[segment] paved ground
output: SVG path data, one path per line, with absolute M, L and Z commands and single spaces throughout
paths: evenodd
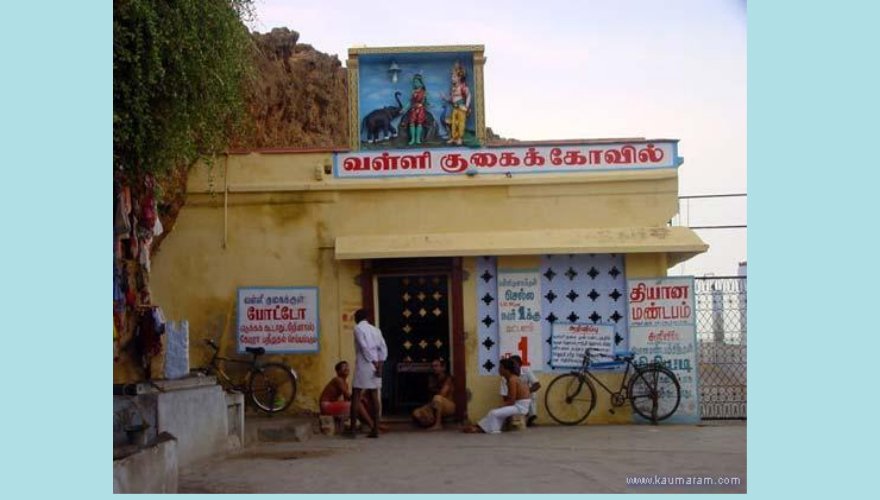
M 737 422 L 695 426 L 673 425 L 632 425 L 626 426 L 540 427 L 498 435 L 471 435 L 451 430 L 435 433 L 413 431 L 393 432 L 376 439 L 315 436 L 305 442 L 263 443 L 249 447 L 239 453 L 183 471 L 180 478 L 180 493 L 493 493 L 700 492 L 746 492 L 746 424 Z M 636 475 L 669 480 L 675 475 L 685 482 L 688 477 L 735 477 L 742 483 L 735 486 L 705 486 L 627 487 L 626 477 Z

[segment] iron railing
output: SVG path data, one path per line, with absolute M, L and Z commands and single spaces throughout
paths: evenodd
M 699 348 L 701 415 L 703 419 L 746 419 L 747 397 L 747 307 L 746 276 L 733 277 L 699 277 L 695 279 L 697 337 Z

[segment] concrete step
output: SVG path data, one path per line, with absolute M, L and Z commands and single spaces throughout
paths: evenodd
M 313 416 L 290 416 L 278 415 L 274 416 L 260 415 L 247 415 L 245 419 L 245 446 L 250 446 L 259 442 L 283 442 L 288 441 L 303 442 L 308 440 L 316 430 L 317 418 Z

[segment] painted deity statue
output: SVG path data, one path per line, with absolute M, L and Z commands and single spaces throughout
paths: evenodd
M 448 119 L 450 134 L 448 144 L 462 145 L 462 141 L 464 136 L 466 121 L 471 101 L 471 96 L 466 81 L 466 71 L 457 61 L 452 70 L 450 96 L 443 99 L 451 104 L 451 115 Z
M 410 99 L 410 107 L 408 113 L 409 135 L 410 139 L 408 145 L 414 145 L 421 144 L 421 140 L 422 132 L 426 122 L 427 92 L 421 74 L 416 74 L 412 80 L 412 91 Z

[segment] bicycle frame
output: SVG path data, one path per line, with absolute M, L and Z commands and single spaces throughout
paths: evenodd
M 624 359 L 621 361 L 626 363 L 626 368 L 622 377 L 620 387 L 617 391 L 614 391 L 606 385 L 595 375 L 589 370 L 590 360 L 590 355 L 586 354 L 579 370 L 572 373 L 579 373 L 587 376 L 601 387 L 605 391 L 610 395 L 622 393 L 626 388 L 630 378 L 629 374 L 632 368 L 633 376 L 637 375 L 639 371 L 638 367 L 629 359 Z
M 680 385 L 673 373 L 658 363 L 633 363 L 633 354 L 608 356 L 600 353 L 596 356 L 614 359 L 618 363 L 627 363 L 621 379 L 619 389 L 615 391 L 596 376 L 590 369 L 591 350 L 587 349 L 579 368 L 557 376 L 550 382 L 545 395 L 545 405 L 549 415 L 558 422 L 565 425 L 575 425 L 584 421 L 596 406 L 596 385 L 606 392 L 611 399 L 608 411 L 613 414 L 615 408 L 623 406 L 626 401 L 630 402 L 635 413 L 655 424 L 673 415 L 680 402 Z M 659 413 L 662 392 L 660 388 L 661 380 L 675 399 L 669 401 L 675 404 Z
M 599 378 L 590 371 L 588 366 L 583 365 L 578 372 L 587 376 L 596 383 L 610 395 L 621 392 L 625 389 L 632 363 L 628 361 L 621 383 L 620 388 L 616 391 L 614 391 L 603 383 Z
M 289 366 L 282 362 L 262 361 L 258 358 L 266 352 L 262 348 L 246 350 L 253 356 L 248 359 L 241 357 L 232 358 L 221 356 L 219 347 L 213 339 L 206 339 L 205 343 L 211 348 L 213 352 L 209 362 L 205 367 L 195 369 L 206 373 L 216 375 L 217 380 L 224 389 L 238 391 L 244 394 L 257 410 L 272 414 L 284 411 L 295 401 L 298 384 L 296 372 Z M 240 383 L 236 383 L 232 378 L 223 368 L 224 363 L 233 363 L 246 365 L 246 372 Z
M 208 366 L 218 375 L 223 384 L 245 393 L 250 392 L 247 383 L 247 378 L 253 370 L 258 368 L 257 355 L 254 355 L 252 359 L 248 360 L 239 358 L 228 358 L 219 355 L 219 350 L 213 344 L 208 344 L 214 351 Z M 250 368 L 246 377 L 245 381 L 240 384 L 235 383 L 229 375 L 222 368 L 220 362 L 227 362 L 248 365 Z

